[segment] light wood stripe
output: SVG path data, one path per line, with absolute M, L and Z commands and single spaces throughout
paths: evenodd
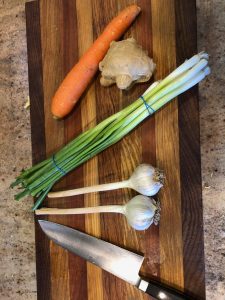
M 50 259 L 51 265 L 50 263 L 51 275 L 51 299 L 54 300 L 62 299 L 63 300 L 70 300 L 70 288 L 69 281 L 70 283 L 69 276 L 69 270 L 68 255 L 66 251 L 65 253 L 65 250 L 59 246 L 57 246 L 54 242 L 50 241 Z M 52 219 L 51 219 L 51 221 L 57 221 Z
M 83 54 L 93 42 L 92 21 L 92 11 L 91 0 L 86 0 L 82 1 L 76 1 L 77 17 L 77 22 L 79 25 L 77 29 L 78 31 L 78 37 L 79 57 Z M 87 94 L 82 98 L 81 109 L 82 121 L 82 125 L 83 131 L 87 129 L 96 125 L 96 110 L 95 91 L 95 87 L 94 82 L 89 88 Z M 103 300 L 102 277 L 102 270 L 90 263 L 87 263 L 87 278 L 88 300 Z M 84 175 L 84 186 L 89 186 L 98 184 L 98 157 L 94 157 L 94 158 L 86 163 L 83 168 Z M 85 215 L 85 229 L 86 233 L 90 234 L 99 238 L 101 233 L 100 224 L 100 216 L 96 214 L 94 215 Z M 96 193 L 91 194 L 86 194 L 84 197 L 84 202 L 85 206 L 96 206 L 100 205 L 99 195 Z
M 52 117 L 50 109 L 50 105 L 52 97 L 55 91 L 62 80 L 64 75 L 63 72 L 63 60 L 61 55 L 63 51 L 62 44 L 60 40 L 62 32 L 59 31 L 62 30 L 58 25 L 62 16 L 60 12 L 60 7 L 62 7 L 62 0 L 56 1 L 40 1 L 40 21 L 42 25 L 41 28 L 42 55 L 43 67 L 43 77 L 44 99 L 45 123 L 45 128 L 46 132 L 57 132 L 57 134 L 52 134 L 51 139 L 46 140 L 46 155 L 48 156 L 53 153 L 63 144 L 64 140 L 64 122 L 56 122 Z M 55 76 L 52 76 L 52 71 L 55 70 Z M 55 59 L 51 59 L 52 56 Z
M 180 168 L 179 155 L 179 140 L 178 117 L 178 107 L 177 100 L 173 100 L 172 102 L 157 113 L 155 117 L 156 123 L 156 153 L 158 166 L 165 171 L 166 180 L 164 188 L 160 193 L 161 206 L 162 208 L 160 226 L 160 258 L 161 256 L 160 274 L 161 280 L 178 287 L 183 288 L 184 284 L 183 267 L 182 221 L 181 212 Z M 153 58 L 157 65 L 157 79 L 161 79 L 174 69 L 176 68 L 176 46 L 175 23 L 175 5 L 174 0 L 152 0 L 152 18 L 153 40 Z

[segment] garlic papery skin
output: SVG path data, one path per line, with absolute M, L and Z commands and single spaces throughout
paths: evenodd
M 164 176 L 162 171 L 148 164 L 140 164 L 134 171 L 132 175 L 129 180 L 130 187 L 134 189 L 141 194 L 147 196 L 152 196 L 158 193 L 158 191 L 162 188 L 163 184 L 163 180 Z
M 156 212 L 157 208 L 157 207 L 154 200 L 145 196 L 139 195 L 130 200 L 124 207 L 126 217 L 128 222 L 132 228 L 139 231 L 148 229 L 154 221 L 154 216 Z

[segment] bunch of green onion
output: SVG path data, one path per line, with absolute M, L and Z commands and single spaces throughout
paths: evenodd
M 33 207 L 33 210 L 37 209 L 53 186 L 56 182 L 66 174 L 89 159 L 102 151 L 111 145 L 116 143 L 132 130 L 146 118 L 174 98 L 194 86 L 206 77 L 210 72 L 208 65 L 208 54 L 203 51 L 186 61 L 162 81 L 153 83 L 140 98 L 119 112 L 111 116 L 100 123 L 95 127 L 88 130 L 82 133 L 56 153 L 55 155 L 22 172 L 17 178 L 15 182 L 11 184 L 11 187 L 18 185 L 24 190 L 16 195 L 14 199 L 19 200 L 25 196 L 30 195 L 37 197 L 37 201 Z

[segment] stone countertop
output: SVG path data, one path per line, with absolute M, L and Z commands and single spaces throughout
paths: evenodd
M 22 201 L 16 204 L 13 198 L 13 193 L 8 187 L 20 170 L 31 165 L 31 144 L 29 110 L 24 109 L 28 96 L 28 86 L 25 17 L 25 0 L 0 0 L 0 104 L 1 117 L 0 122 L 0 208 L 1 231 L 0 236 L 0 300 L 7 300 L 12 299 L 17 300 L 36 299 L 35 258 L 33 216 L 29 211 L 31 201 Z M 214 300 L 220 300 L 225 299 L 225 187 L 225 99 L 224 95 L 225 77 L 225 0 L 197 0 L 198 26 L 198 50 L 206 50 L 210 55 L 210 64 L 212 68 L 212 74 L 199 86 L 200 104 L 201 148 L 202 166 L 205 248 L 206 280 L 207 299 Z

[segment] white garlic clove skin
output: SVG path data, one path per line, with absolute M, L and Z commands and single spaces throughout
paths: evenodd
M 162 186 L 163 186 L 162 181 L 163 176 L 162 175 L 162 171 L 159 170 L 148 164 L 142 164 L 137 167 L 129 180 L 130 184 L 130 186 L 138 192 L 146 196 L 152 196 L 158 193 Z
M 157 207 L 153 204 L 153 200 L 152 199 L 145 196 L 139 195 L 132 199 L 125 205 L 124 209 L 127 220 L 131 227 L 135 229 L 136 230 L 145 230 L 149 228 L 153 222 L 154 220 L 154 216 L 157 209 Z
M 144 187 L 143 186 L 139 189 L 137 189 L 135 190 L 139 192 L 140 193 L 141 193 L 146 196 L 152 196 L 156 195 L 163 186 L 160 182 L 153 181 L 151 185 Z

